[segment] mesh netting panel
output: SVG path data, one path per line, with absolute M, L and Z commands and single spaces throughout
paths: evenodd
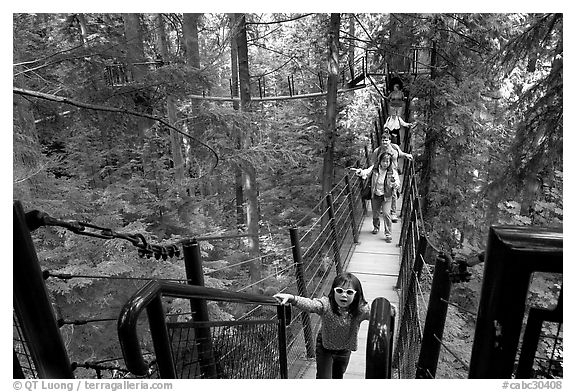
M 23 374 L 25 378 L 38 378 L 37 371 L 28 348 L 28 344 L 24 339 L 21 327 L 16 316 L 14 314 L 13 319 L 13 347 L 14 353 L 19 364 Z
M 214 378 L 225 379 L 269 379 L 278 378 L 280 370 L 278 340 L 278 325 L 276 321 L 258 320 L 238 321 L 212 323 L 169 323 L 168 327 L 174 361 L 178 378 L 212 378 L 211 373 L 207 368 L 215 368 L 216 374 Z M 210 329 L 211 344 L 208 344 L 210 339 L 204 339 L 200 338 L 199 328 Z
M 532 368 L 533 374 L 533 378 L 563 378 L 563 323 L 545 322 L 544 321 L 538 341 L 537 349 Z

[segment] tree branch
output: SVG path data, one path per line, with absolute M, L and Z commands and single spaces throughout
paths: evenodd
M 147 118 L 156 121 L 173 130 L 197 142 L 209 150 L 214 154 L 216 162 L 212 169 L 216 168 L 219 162 L 219 158 L 215 150 L 206 144 L 189 134 L 176 128 L 161 118 L 156 116 L 127 109 L 105 106 L 89 104 L 64 97 L 40 92 L 13 87 L 13 93 L 19 95 L 33 97 L 66 104 L 86 109 L 98 111 L 112 112 L 121 113 L 134 116 Z
M 309 14 L 304 14 L 290 19 L 280 20 L 281 21 L 263 22 L 246 22 L 246 25 L 267 25 L 272 24 L 283 23 L 292 21 L 300 19 L 314 14 L 310 13 L 307 13 Z

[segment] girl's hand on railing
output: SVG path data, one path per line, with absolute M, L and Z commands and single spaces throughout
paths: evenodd
M 411 161 L 413 161 L 413 155 L 409 153 L 406 153 L 405 156 L 405 158 Z
M 363 170 L 359 168 L 355 168 L 352 167 L 348 169 L 352 171 L 358 176 L 361 176 L 362 171 Z
M 292 302 L 294 298 L 294 295 L 291 294 L 279 293 L 273 296 L 281 305 L 285 305 Z

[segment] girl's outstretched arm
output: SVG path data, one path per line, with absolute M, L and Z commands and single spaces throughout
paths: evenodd
M 326 310 L 329 305 L 327 296 L 320 299 L 315 298 L 311 299 L 290 294 L 282 293 L 278 293 L 273 296 L 282 304 L 290 304 L 299 308 L 305 311 L 319 314 L 323 314 Z

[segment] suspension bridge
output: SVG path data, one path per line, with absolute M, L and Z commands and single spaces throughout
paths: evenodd
M 326 294 L 334 275 L 343 271 L 352 272 L 359 278 L 371 307 L 370 320 L 361 325 L 358 351 L 353 352 L 345 378 L 435 378 L 440 350 L 451 352 L 442 339 L 452 282 L 466 280 L 466 264 L 443 256 L 426 236 L 420 210 L 416 176 L 412 162 L 404 161 L 402 169 L 402 192 L 399 200 L 400 220 L 392 226 L 393 242 L 387 243 L 381 234 L 371 235 L 370 203 L 361 198 L 361 178 L 346 173 L 307 215 L 283 234 L 285 247 L 254 259 L 227 263 L 203 259 L 200 249 L 202 241 L 238 241 L 243 235 L 205 236 L 167 245 L 152 244 L 142 235 L 128 234 L 83 222 L 64 221 L 40 211 L 25 211 L 17 200 L 14 204 L 14 257 L 13 378 L 315 378 L 314 344 L 320 325 L 318 316 L 280 305 L 272 296 L 254 293 L 253 288 L 273 280 L 281 285 L 278 290 L 308 297 L 320 297 Z M 562 274 L 562 231 L 549 229 L 495 226 L 491 228 L 485 259 L 485 272 L 470 358 L 456 358 L 467 370 L 469 378 L 530 378 L 535 376 L 535 366 L 548 368 L 548 377 L 562 364 L 562 290 L 554 309 L 537 309 L 526 305 L 526 293 L 533 273 L 539 271 Z M 31 234 L 48 226 L 57 226 L 78 235 L 87 235 L 103 241 L 116 240 L 129 241 L 138 256 L 160 259 L 183 258 L 185 275 L 143 277 L 111 276 L 65 273 L 42 269 Z M 111 304 L 108 314 L 55 315 L 46 285 L 49 280 L 71 281 L 75 279 L 118 284 L 112 290 L 117 301 Z M 79 329 L 96 325 L 117 329 L 118 341 L 106 342 L 110 356 L 88 361 L 70 357 L 63 339 L 63 332 L 70 324 Z M 242 276 L 252 262 L 262 263 L 270 274 L 255 282 L 246 280 L 226 289 L 206 287 L 205 278 L 231 275 Z M 383 100 L 377 112 L 371 147 L 378 147 L 387 113 Z M 410 128 L 401 131 L 402 149 L 412 152 Z M 210 311 L 215 305 L 234 313 L 232 318 L 218 319 Z M 557 332 L 552 337 L 543 333 L 543 323 L 553 323 Z M 431 284 L 429 299 L 422 295 L 422 280 Z M 358 159 L 356 167 L 369 166 L 366 146 L 363 159 Z M 551 349 L 543 357 L 539 348 L 546 339 Z M 184 313 L 173 305 L 178 301 L 186 304 Z

